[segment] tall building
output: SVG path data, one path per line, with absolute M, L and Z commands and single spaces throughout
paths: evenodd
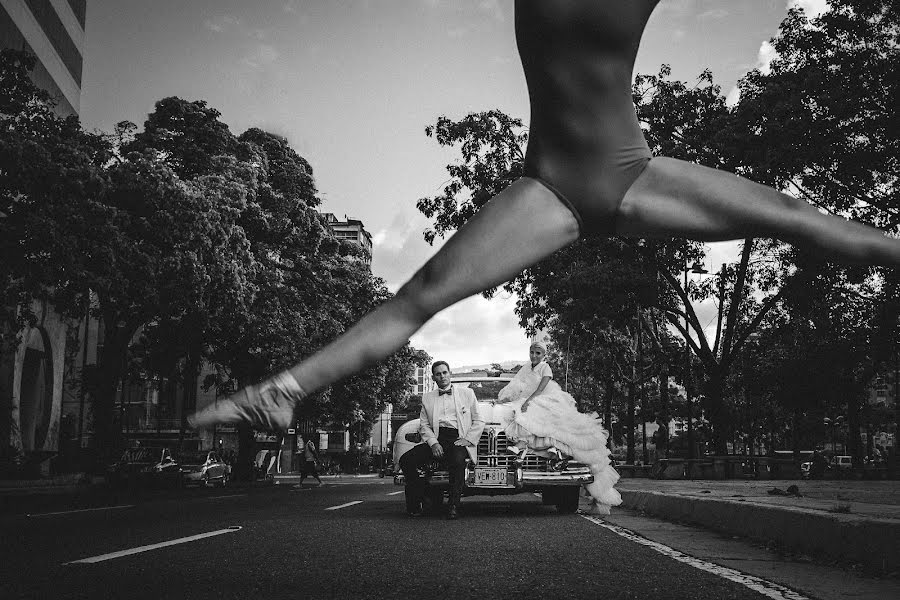
M 35 300 L 30 309 L 40 317 L 37 323 L 22 330 L 20 343 L 14 352 L 0 356 L 0 452 L 10 447 L 21 453 L 33 453 L 39 456 L 49 456 L 59 450 L 61 434 L 67 423 L 63 420 L 66 372 L 72 366 L 66 363 L 66 337 L 70 325 L 48 304 Z M 0 0 L 0 45 L 5 49 L 25 50 L 35 55 L 37 60 L 31 76 L 37 86 L 48 91 L 57 102 L 56 111 L 63 116 L 79 115 L 80 104 L 86 8 L 86 0 Z M 42 461 L 41 470 L 47 470 L 46 461 Z M 96 334 L 93 351 L 96 355 Z
M 48 91 L 58 102 L 57 109 L 63 116 L 79 115 L 81 90 L 86 9 L 87 0 L 0 0 L 0 43 L 2 47 L 29 51 L 37 57 L 37 64 L 32 74 L 32 78 L 36 85 Z
M 411 393 L 421 395 L 435 389 L 436 385 L 431 377 L 430 366 L 418 367 L 415 370 L 415 383 L 411 384 Z
M 357 243 L 366 252 L 367 258 L 367 263 L 371 264 L 373 244 L 371 234 L 365 230 L 364 225 L 362 221 L 345 216 L 342 222 L 333 213 L 323 213 L 323 216 L 336 238 L 351 241 Z

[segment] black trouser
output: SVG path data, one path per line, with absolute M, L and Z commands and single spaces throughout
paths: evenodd
M 315 460 L 305 460 L 301 472 L 301 476 L 300 483 L 302 483 L 308 475 L 312 475 L 315 479 L 321 483 L 318 473 L 317 464 Z
M 465 446 L 457 446 L 454 442 L 459 439 L 459 431 L 455 429 L 440 427 L 438 434 L 438 441 L 444 452 L 444 457 L 441 461 L 448 467 L 450 488 L 449 503 L 454 506 L 459 504 L 464 483 L 464 475 L 466 460 L 469 456 Z M 431 447 L 427 444 L 420 444 L 406 452 L 399 461 L 406 483 L 405 491 L 407 510 L 412 511 L 418 510 L 421 505 L 425 489 L 425 480 L 418 474 L 418 469 L 427 465 L 434 459 Z

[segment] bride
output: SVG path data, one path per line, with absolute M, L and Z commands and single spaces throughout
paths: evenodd
M 573 398 L 552 380 L 552 370 L 545 361 L 546 349 L 541 343 L 533 343 L 529 351 L 531 363 L 520 368 L 513 380 L 501 390 L 495 403 L 495 416 L 499 417 L 509 439 L 517 441 L 509 450 L 518 454 L 529 448 L 537 454 L 555 459 L 554 468 L 564 468 L 568 456 L 589 466 L 595 480 L 585 487 L 592 498 L 593 514 L 609 514 L 610 506 L 621 505 L 621 497 L 614 486 L 620 477 L 610 463 L 610 452 L 607 446 L 608 435 L 596 413 L 587 414 L 579 412 Z

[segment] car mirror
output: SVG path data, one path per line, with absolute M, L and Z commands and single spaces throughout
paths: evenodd
M 406 433 L 405 438 L 406 440 L 413 443 L 418 443 L 422 441 L 421 433 L 417 432 Z

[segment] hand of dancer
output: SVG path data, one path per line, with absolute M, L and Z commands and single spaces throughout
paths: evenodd
M 530 404 L 531 398 L 529 398 L 522 404 L 520 409 L 522 413 L 526 412 L 529 402 Z
M 442 447 L 439 443 L 435 443 L 431 445 L 432 454 L 436 458 L 443 458 L 444 454 Z
M 462 438 L 460 438 L 453 443 L 457 446 L 471 446 L 473 445 L 469 440 Z

